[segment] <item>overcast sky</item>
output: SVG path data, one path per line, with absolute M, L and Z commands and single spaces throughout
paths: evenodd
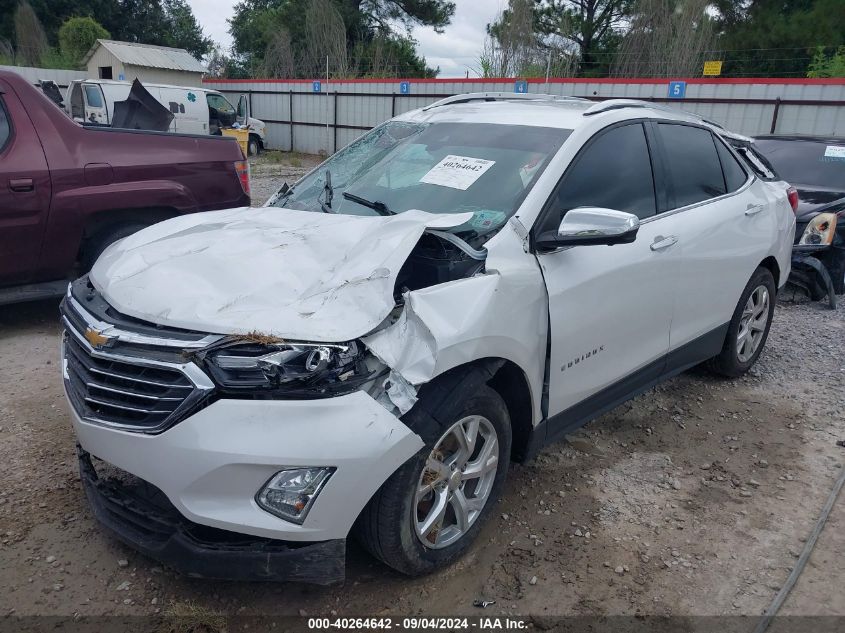
M 454 0 L 457 9 L 451 23 L 442 34 L 436 34 L 432 28 L 415 28 L 412 34 L 419 43 L 418 50 L 426 59 L 429 66 L 441 68 L 440 77 L 464 77 L 469 70 L 471 76 L 476 76 L 479 54 L 483 44 L 486 24 L 493 21 L 502 8 L 506 4 L 506 0 Z M 237 0 L 188 0 L 206 35 L 228 48 L 233 44 L 228 31 L 227 18 L 231 16 L 233 6 Z

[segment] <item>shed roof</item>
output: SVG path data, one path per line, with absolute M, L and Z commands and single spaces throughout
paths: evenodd
M 201 62 L 184 49 L 102 39 L 98 39 L 83 59 L 83 63 L 87 64 L 99 46 L 103 46 L 124 64 L 138 66 L 177 70 L 189 72 L 204 73 L 206 69 Z

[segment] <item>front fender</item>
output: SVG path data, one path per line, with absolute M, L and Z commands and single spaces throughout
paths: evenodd
M 406 293 L 404 309 L 394 324 L 364 338 L 363 342 L 374 354 L 411 384 L 419 386 L 452 369 L 485 358 L 497 358 L 511 361 L 522 370 L 528 380 L 532 396 L 533 420 L 540 419 L 540 398 L 542 391 L 548 321 L 546 296 L 541 275 L 530 266 L 506 275 L 498 271 Z

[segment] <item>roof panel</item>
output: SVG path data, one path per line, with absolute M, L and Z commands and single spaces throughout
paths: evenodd
M 108 50 L 124 64 L 131 65 L 202 73 L 206 72 L 206 68 L 186 50 L 174 48 L 100 39 L 98 43 Z M 87 55 L 84 64 L 89 60 L 96 48 L 96 44 Z

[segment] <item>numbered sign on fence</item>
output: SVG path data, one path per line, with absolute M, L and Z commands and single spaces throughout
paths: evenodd
M 686 82 L 680 81 L 674 81 L 669 83 L 668 97 L 670 98 L 681 99 L 685 98 Z
M 526 94 L 528 91 L 528 81 L 516 81 L 514 85 L 514 92 L 518 94 Z
M 410 82 L 401 82 L 400 85 L 400 94 L 410 94 L 411 91 L 410 86 Z
M 316 93 L 322 92 L 321 91 L 321 81 L 316 80 L 312 82 L 312 91 Z

